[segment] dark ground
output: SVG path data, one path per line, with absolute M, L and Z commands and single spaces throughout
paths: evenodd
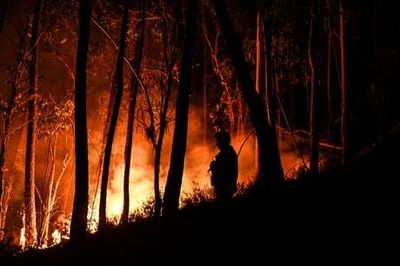
M 188 264 L 223 262 L 231 262 L 251 264 L 263 264 L 270 261 L 280 265 L 291 260 L 297 264 L 304 262 L 316 262 L 322 265 L 333 263 L 337 264 L 368 263 L 383 265 L 389 262 L 396 264 L 396 256 L 399 252 L 398 231 L 398 187 L 395 182 L 398 177 L 400 140 L 398 131 L 357 158 L 356 162 L 346 171 L 334 169 L 312 181 L 292 183 L 262 191 L 250 190 L 248 194 L 236 198 L 230 208 L 221 208 L 213 204 L 207 203 L 183 210 L 175 219 L 146 220 L 114 229 L 90 237 L 78 247 L 55 247 L 42 251 L 33 251 L 1 261 L 0 265 L 51 265 L 89 263 L 88 265 L 139 265 L 159 262 L 178 262 Z

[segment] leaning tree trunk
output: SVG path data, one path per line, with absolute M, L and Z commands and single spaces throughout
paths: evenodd
M 31 55 L 28 70 L 29 85 L 28 116 L 28 120 L 25 165 L 25 182 L 24 205 L 24 219 L 25 241 L 25 246 L 31 246 L 36 245 L 37 237 L 35 202 L 35 162 L 36 140 L 35 136 L 37 124 L 37 110 L 38 84 L 37 65 L 38 43 L 38 36 L 40 20 L 40 15 L 42 7 L 42 0 L 37 0 L 35 4 L 30 44 Z
M 123 69 L 125 46 L 125 42 L 128 22 L 129 12 L 129 0 L 125 0 L 125 4 L 121 27 L 119 45 L 119 49 L 115 74 L 115 79 L 113 82 L 112 86 L 116 84 L 117 88 L 115 100 L 112 111 L 112 115 L 111 120 L 109 131 L 107 135 L 107 140 L 105 148 L 103 168 L 102 174 L 101 187 L 100 201 L 99 214 L 99 230 L 104 229 L 106 222 L 106 209 L 107 191 L 109 176 L 109 172 L 111 157 L 112 148 L 117 124 L 118 120 L 119 111 L 121 103 L 123 91 Z
M 121 223 L 124 223 L 128 221 L 129 211 L 129 203 L 130 199 L 129 194 L 129 179 L 130 173 L 131 157 L 133 138 L 134 118 L 136 103 L 137 93 L 139 84 L 138 80 L 134 74 L 132 74 L 131 90 L 129 96 L 129 105 L 128 116 L 127 131 L 125 147 L 124 155 L 125 157 L 124 180 L 124 185 L 123 189 L 124 193 L 123 210 L 121 218 Z M 145 17 L 146 13 L 145 7 L 146 5 L 145 0 L 142 0 L 142 4 L 141 19 L 136 28 L 137 33 L 134 45 L 135 49 L 133 67 L 138 77 L 140 74 L 140 68 L 142 60 L 145 29 Z
M 76 65 L 75 94 L 75 191 L 70 236 L 73 243 L 77 244 L 85 238 L 87 224 L 88 204 L 88 191 L 89 187 L 88 172 L 88 152 L 87 129 L 86 104 L 86 93 L 87 63 L 89 40 L 90 24 L 92 0 L 80 0 L 79 13 L 79 28 L 78 43 Z
M 187 9 L 183 52 L 182 56 L 180 76 L 180 81 L 177 95 L 175 115 L 175 124 L 170 162 L 170 167 L 168 172 L 163 205 L 163 215 L 168 216 L 172 215 L 177 212 L 179 205 L 179 200 L 183 174 L 186 148 L 187 141 L 188 121 L 189 97 L 191 81 L 191 72 L 192 65 L 191 63 L 193 54 L 195 33 L 196 29 L 196 19 L 198 0 L 188 0 L 187 3 L 188 11 Z
M 240 41 L 235 32 L 224 1 L 222 0 L 212 0 L 224 36 L 226 45 L 236 70 L 236 74 L 241 85 L 242 94 L 249 108 L 251 121 L 255 129 L 258 143 L 258 182 L 264 184 L 267 182 L 280 183 L 284 178 L 278 146 L 276 139 L 276 133 L 273 128 L 268 122 L 267 114 L 263 100 L 256 92 L 254 83 L 252 79 L 248 65 L 245 60 Z
M 311 7 L 311 13 L 309 26 L 308 47 L 308 59 L 310 74 L 310 88 L 311 94 L 310 99 L 311 103 L 310 112 L 310 149 L 311 153 L 310 160 L 310 171 L 312 176 L 318 175 L 319 151 L 319 134 L 317 116 L 317 105 L 318 103 L 317 90 L 315 86 L 315 72 L 314 59 L 312 53 L 312 47 L 313 31 L 315 15 L 314 12 L 313 7 Z
M 345 51 L 344 26 L 345 28 L 343 0 L 339 0 L 339 28 L 340 50 L 340 64 L 341 74 L 340 78 L 341 96 L 341 136 L 342 158 L 342 163 L 345 167 L 347 165 L 348 157 L 347 134 L 347 101 L 346 82 L 346 78 Z

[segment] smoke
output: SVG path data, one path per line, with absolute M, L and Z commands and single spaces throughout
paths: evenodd
M 209 164 L 218 151 L 215 140 L 211 137 L 212 133 L 204 129 L 201 112 L 192 107 L 189 114 L 189 120 L 187 146 L 184 171 L 182 183 L 182 193 L 189 194 L 196 188 L 210 188 L 210 175 L 208 172 Z M 137 127 L 134 136 L 130 176 L 130 213 L 139 207 L 150 198 L 154 196 L 154 154 L 152 146 L 144 135 L 143 130 Z M 113 150 L 107 201 L 107 217 L 115 219 L 120 216 L 122 212 L 123 200 L 123 180 L 125 164 L 123 154 L 125 142 L 125 117 L 123 115 L 120 119 Z M 239 172 L 238 183 L 247 184 L 253 181 L 256 173 L 256 147 L 254 134 L 248 137 L 249 131 L 242 134 L 232 134 L 232 145 L 238 153 L 241 146 L 242 148 L 238 157 L 239 163 Z M 170 127 L 166 134 L 162 154 L 160 169 L 160 191 L 164 191 L 166 179 L 169 167 L 173 131 Z M 282 164 L 285 172 L 294 167 L 301 161 L 298 154 L 293 151 L 290 141 L 280 141 Z M 94 209 L 94 217 L 97 213 L 99 194 L 101 192 L 97 189 L 96 202 Z M 92 199 L 96 190 L 96 182 L 92 179 L 91 185 Z M 100 137 L 96 139 L 100 142 Z

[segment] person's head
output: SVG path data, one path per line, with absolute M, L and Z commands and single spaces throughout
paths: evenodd
M 230 141 L 231 141 L 229 133 L 225 131 L 220 131 L 215 134 L 214 135 L 215 138 L 217 143 L 217 147 L 218 145 L 219 149 L 221 149 L 230 145 Z

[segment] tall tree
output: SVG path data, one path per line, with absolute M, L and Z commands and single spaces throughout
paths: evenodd
M 310 88 L 311 94 L 310 99 L 311 103 L 310 112 L 310 149 L 311 153 L 310 160 L 310 171 L 312 175 L 318 174 L 319 152 L 319 132 L 317 114 L 318 106 L 318 94 L 319 88 L 316 88 L 316 82 L 315 67 L 314 58 L 312 53 L 313 49 L 312 42 L 313 44 L 313 36 L 315 17 L 315 12 L 313 4 L 311 10 L 309 26 L 308 47 L 308 59 L 310 75 Z
M 31 53 L 28 68 L 29 87 L 28 92 L 29 97 L 28 102 L 28 119 L 25 164 L 25 180 L 24 203 L 24 218 L 25 242 L 26 246 L 31 246 L 36 244 L 37 238 L 36 220 L 35 201 L 35 163 L 36 141 L 35 135 L 37 126 L 38 90 L 37 58 L 38 50 L 38 39 L 40 20 L 40 15 L 42 7 L 42 0 L 37 0 L 35 4 L 32 25 L 30 48 Z
M 261 14 L 263 19 L 264 45 L 264 71 L 265 75 L 264 79 L 265 93 L 265 98 L 268 120 L 271 126 L 276 131 L 276 126 L 275 122 L 277 114 L 276 113 L 276 102 L 275 93 L 273 89 L 273 78 L 272 55 L 272 21 L 265 13 L 265 8 L 262 1 L 260 1 L 259 10 Z
M 236 74 L 241 86 L 242 94 L 249 108 L 251 121 L 255 129 L 258 143 L 258 181 L 262 183 L 271 182 L 277 183 L 282 181 L 284 177 L 281 162 L 276 135 L 276 133 L 273 128 L 269 123 L 265 105 L 260 95 L 256 92 L 255 85 L 252 79 L 249 68 L 243 53 L 241 43 L 235 32 L 224 1 L 222 0 L 212 0 L 224 37 L 227 48 L 236 70 Z
M 333 102 L 332 95 L 332 66 L 333 44 L 333 36 L 334 36 L 332 28 L 332 19 L 331 15 L 332 11 L 332 7 L 331 0 L 326 0 L 327 14 L 326 21 L 326 25 L 325 25 L 327 33 L 327 59 L 326 66 L 327 66 L 326 70 L 327 100 L 327 127 L 328 135 L 331 142 L 332 140 L 333 130 L 332 126 L 333 122 L 333 105 L 332 100 Z
M 345 59 L 346 61 L 345 50 L 345 39 L 344 35 L 345 33 L 344 8 L 344 4 L 343 0 L 339 0 L 339 29 L 340 51 L 340 73 L 341 73 L 340 77 L 341 97 L 341 136 L 342 158 L 342 164 L 347 166 L 348 156 L 347 133 L 347 102 L 346 79 L 346 66 Z
M 131 81 L 131 88 L 129 92 L 129 101 L 128 114 L 127 131 L 124 154 L 125 158 L 124 179 L 124 185 L 123 189 L 124 193 L 123 210 L 121 218 L 121 222 L 123 223 L 128 221 L 129 211 L 129 203 L 130 199 L 129 190 L 129 178 L 130 174 L 131 158 L 133 138 L 134 118 L 136 103 L 137 93 L 139 85 L 139 81 L 134 74 L 132 74 Z M 137 76 L 141 75 L 140 74 L 140 68 L 142 60 L 143 49 L 145 29 L 146 4 L 146 0 L 141 0 L 141 17 L 139 22 L 136 27 L 136 32 L 134 44 L 134 55 L 132 65 Z
M 87 62 L 89 42 L 90 23 L 92 4 L 92 0 L 80 0 L 79 5 L 79 29 L 76 66 L 75 91 L 75 190 L 70 234 L 72 243 L 77 243 L 85 237 L 87 224 L 88 204 L 88 191 L 89 187 L 88 172 L 88 151 L 87 128 L 86 105 L 86 94 Z
M 129 9 L 130 9 L 129 0 L 125 0 L 122 22 L 121 23 L 121 27 L 119 43 L 119 48 L 115 73 L 114 79 L 111 86 L 117 86 L 115 100 L 113 104 L 111 121 L 109 130 L 107 136 L 107 140 L 105 148 L 104 159 L 101 183 L 100 203 L 99 212 L 99 229 L 103 229 L 106 224 L 106 209 L 107 191 L 109 176 L 109 171 L 111 159 L 111 155 L 112 149 L 118 118 L 122 98 L 123 90 L 123 73 L 125 45 L 126 34 L 128 25 Z
M 255 88 L 257 93 L 263 98 L 265 97 L 265 91 L 263 86 L 261 86 L 261 16 L 259 8 L 257 8 L 256 17 L 256 51 L 255 72 Z M 257 161 L 258 155 L 258 148 L 257 137 L 255 136 L 254 154 L 255 162 L 255 167 L 258 168 L 258 159 Z
M 6 153 L 11 135 L 11 127 L 14 113 L 15 101 L 17 94 L 18 85 L 20 81 L 24 64 L 26 60 L 25 52 L 26 46 L 26 41 L 25 34 L 23 34 L 20 39 L 18 47 L 17 60 L 16 59 L 17 64 L 14 71 L 11 81 L 11 94 L 9 99 L 7 105 L 4 116 L 5 117 L 4 126 L 1 138 L 0 149 L 0 204 L 2 201 L 3 193 L 5 181 L 4 178 L 4 167 L 6 160 Z M 0 221 L 5 218 L 6 213 L 4 211 L 5 206 L 1 205 L 0 208 Z M 27 33 L 27 26 L 24 33 Z
M 175 18 L 172 34 L 168 34 L 168 16 L 165 2 L 161 1 L 162 9 L 161 15 L 162 19 L 161 28 L 162 26 L 163 52 L 163 69 L 165 69 L 168 74 L 166 83 L 162 75 L 161 76 L 160 80 L 161 98 L 161 110 L 159 127 L 159 131 L 154 149 L 155 154 L 154 159 L 154 189 L 155 201 L 154 216 L 157 217 L 161 215 L 162 200 L 159 186 L 160 180 L 160 172 L 161 156 L 165 134 L 167 129 L 167 114 L 169 107 L 170 98 L 172 90 L 174 76 L 173 75 L 173 69 L 178 55 L 177 34 L 176 25 L 175 25 L 179 18 Z
M 197 0 L 187 0 L 186 25 L 184 35 L 184 44 L 181 64 L 180 81 L 177 96 L 175 114 L 175 124 L 170 162 L 170 163 L 165 190 L 163 206 L 163 214 L 166 216 L 170 216 L 177 212 L 179 205 L 179 200 L 183 174 L 184 165 L 187 140 L 188 120 L 189 98 L 192 70 L 192 60 L 196 27 L 197 8 L 198 2 Z

